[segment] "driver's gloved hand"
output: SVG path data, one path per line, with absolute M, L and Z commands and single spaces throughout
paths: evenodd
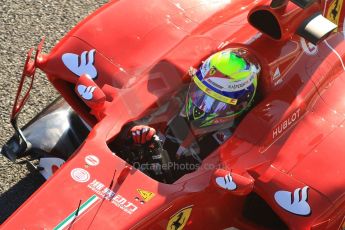
M 146 125 L 136 125 L 130 129 L 130 134 L 135 144 L 146 144 L 152 141 L 153 136 L 156 134 L 156 130 Z

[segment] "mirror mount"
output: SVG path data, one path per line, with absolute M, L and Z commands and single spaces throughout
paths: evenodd
M 26 60 L 24 66 L 20 82 L 17 91 L 10 119 L 11 124 L 15 130 L 15 134 L 12 145 L 8 146 L 6 155 L 13 161 L 15 160 L 17 155 L 26 151 L 30 148 L 31 144 L 27 141 L 23 133 L 18 124 L 18 117 L 20 113 L 28 99 L 32 88 L 36 70 L 36 65 L 41 53 L 43 46 L 45 38 L 43 37 L 36 50 L 36 52 L 33 61 L 32 59 L 34 48 L 31 48 L 27 54 Z M 24 85 L 26 81 L 28 81 L 28 85 L 25 93 L 23 93 L 24 89 Z M 4 153 L 3 149 L 1 152 Z

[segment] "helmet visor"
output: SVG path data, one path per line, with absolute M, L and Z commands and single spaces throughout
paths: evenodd
M 194 83 L 196 82 L 191 82 L 188 95 L 194 105 L 207 114 L 217 114 L 217 116 L 228 116 L 232 114 L 231 111 L 233 107 L 229 104 L 220 101 L 209 95 L 199 88 L 197 84 Z

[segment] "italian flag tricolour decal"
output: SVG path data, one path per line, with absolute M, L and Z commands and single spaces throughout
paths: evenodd
M 71 223 L 76 217 L 77 210 L 78 212 L 78 216 L 79 216 L 83 213 L 90 207 L 100 199 L 97 195 L 93 195 L 85 202 L 80 205 L 79 210 L 79 212 L 77 208 L 74 212 L 73 212 L 56 226 L 54 229 L 55 230 L 61 230 L 63 229 Z

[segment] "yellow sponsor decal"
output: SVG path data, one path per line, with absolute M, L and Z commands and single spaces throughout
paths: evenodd
M 171 217 L 170 218 L 166 229 L 169 230 L 182 230 L 185 226 L 191 214 L 192 210 L 192 206 L 190 206 L 182 209 L 176 213 Z
M 333 0 L 329 6 L 329 8 L 326 15 L 327 19 L 331 21 L 337 25 L 339 25 L 339 22 L 340 16 L 342 12 L 343 0 Z M 338 29 L 334 30 L 337 31 L 338 31 Z
M 199 88 L 201 90 L 210 96 L 220 101 L 228 104 L 235 105 L 237 104 L 237 99 L 227 97 L 220 94 L 209 89 L 199 80 L 197 76 L 195 76 L 193 77 L 194 81 Z
M 138 192 L 144 201 L 147 202 L 151 200 L 155 195 L 153 192 L 146 191 L 142 189 L 137 189 Z

